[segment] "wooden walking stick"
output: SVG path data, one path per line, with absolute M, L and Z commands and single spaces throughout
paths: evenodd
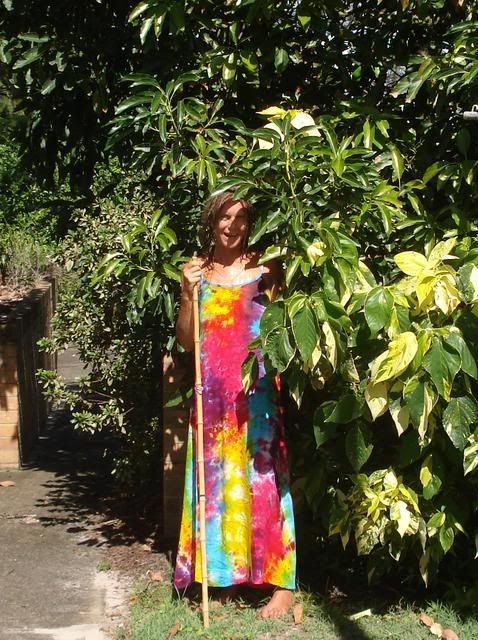
M 203 621 L 205 629 L 209 627 L 208 573 L 207 566 L 206 537 L 205 480 L 204 457 L 203 418 L 202 383 L 200 353 L 198 283 L 196 284 L 193 291 L 193 316 L 194 338 L 195 374 L 195 391 L 196 407 L 197 429 L 197 454 L 196 458 L 197 462 L 199 493 L 199 532 L 201 555 L 202 593 L 202 599 Z

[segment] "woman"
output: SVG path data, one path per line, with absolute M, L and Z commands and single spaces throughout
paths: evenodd
M 241 383 L 241 366 L 248 353 L 248 344 L 258 335 L 260 319 L 266 304 L 277 292 L 280 281 L 280 269 L 276 264 L 258 265 L 259 254 L 249 250 L 250 208 L 246 201 L 235 199 L 232 191 L 208 199 L 203 215 L 207 254 L 206 258 L 194 258 L 183 268 L 181 304 L 176 329 L 178 341 L 187 350 L 193 350 L 192 298 L 194 286 L 199 283 L 205 455 L 207 557 L 209 585 L 222 588 L 229 597 L 238 584 L 272 587 L 273 591 L 270 601 L 260 612 L 263 617 L 277 617 L 287 612 L 293 604 L 293 590 L 295 586 L 295 539 L 292 503 L 289 488 L 287 459 L 277 381 L 266 375 L 261 362 L 258 379 L 246 396 Z M 174 581 L 179 589 L 194 581 L 201 582 L 200 546 L 198 536 L 197 496 L 192 427 L 190 427 L 188 445 L 182 521 Z

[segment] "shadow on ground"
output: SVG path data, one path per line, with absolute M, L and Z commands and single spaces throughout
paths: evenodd
M 94 434 L 74 429 L 67 411 L 58 409 L 51 413 L 29 463 L 23 467 L 28 470 L 41 470 L 49 473 L 35 504 L 42 511 L 38 518 L 42 526 L 47 527 L 58 524 L 69 524 L 67 532 L 74 534 L 80 545 L 102 547 L 110 551 L 109 556 L 116 568 L 124 571 L 139 569 L 151 564 L 151 550 L 161 553 L 170 561 L 173 553 L 172 544 L 164 544 L 161 538 L 161 499 L 160 486 L 133 495 L 120 490 L 111 473 L 111 466 L 104 454 L 105 449 L 114 448 L 115 442 L 101 434 Z

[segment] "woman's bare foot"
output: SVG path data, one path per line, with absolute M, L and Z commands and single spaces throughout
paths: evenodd
M 292 591 L 285 589 L 279 588 L 274 591 L 269 603 L 261 609 L 260 614 L 262 618 L 277 618 L 284 615 L 290 611 L 294 603 L 294 596 Z

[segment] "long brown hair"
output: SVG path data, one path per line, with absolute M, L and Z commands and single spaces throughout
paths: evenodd
M 232 202 L 240 201 L 247 215 L 248 225 L 248 230 L 243 245 L 242 250 L 245 252 L 248 246 L 249 234 L 252 221 L 252 207 L 248 201 L 241 198 L 236 198 L 234 190 L 227 190 L 215 195 L 209 197 L 205 203 L 201 218 L 202 225 L 201 238 L 202 244 L 208 260 L 211 260 L 214 250 L 214 245 L 215 241 L 214 234 L 214 227 L 221 212 L 225 205 Z

